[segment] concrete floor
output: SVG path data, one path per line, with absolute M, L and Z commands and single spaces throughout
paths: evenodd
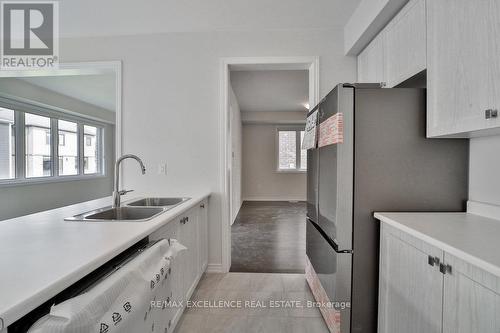
M 280 201 L 271 202 L 253 201 L 245 201 L 232 227 L 232 253 L 231 272 L 285 273 L 303 273 L 305 266 L 305 230 L 306 206 L 304 202 L 293 203 Z
M 273 274 L 251 273 L 228 273 L 226 274 L 205 274 L 199 284 L 191 299 L 193 301 L 207 301 L 216 302 L 220 300 L 242 301 L 242 307 L 227 308 L 191 307 L 186 309 L 177 326 L 176 333 L 196 333 L 200 332 L 209 333 L 215 332 L 242 333 L 329 333 L 328 329 L 318 309 L 314 307 L 307 307 L 307 300 L 314 300 L 305 280 L 304 274 Z M 276 304 L 284 304 L 280 306 L 270 307 L 272 301 L 294 301 L 293 306 L 287 305 L 283 302 Z

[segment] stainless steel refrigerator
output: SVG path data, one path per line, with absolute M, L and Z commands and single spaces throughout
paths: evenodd
M 426 139 L 426 98 L 425 89 L 402 88 L 382 89 L 369 84 L 338 84 L 310 113 L 318 111 L 318 126 L 337 113 L 343 114 L 343 142 L 308 150 L 307 179 L 307 203 L 306 252 L 309 266 L 314 269 L 316 282 L 308 280 L 309 284 L 319 283 L 330 302 L 351 305 L 336 308 L 340 314 L 336 319 L 342 333 L 355 332 L 377 332 L 379 225 L 372 215 L 376 211 L 464 211 L 468 188 L 468 139 Z

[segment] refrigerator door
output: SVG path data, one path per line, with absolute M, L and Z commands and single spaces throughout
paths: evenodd
M 320 124 L 339 112 L 343 114 L 344 124 L 344 139 L 342 143 L 332 144 L 318 148 L 319 154 L 318 189 L 318 213 L 317 222 L 322 231 L 338 244 L 340 249 L 347 250 L 352 249 L 352 198 L 353 176 L 353 135 L 352 131 L 353 125 L 353 89 L 339 85 L 327 95 L 320 105 L 319 120 Z
M 331 304 L 340 314 L 340 325 L 342 333 L 346 333 L 350 332 L 350 313 L 351 291 L 351 277 L 352 257 L 352 253 L 339 253 L 335 251 L 335 248 L 327 238 L 322 234 L 318 225 L 307 218 L 306 231 L 307 236 L 306 241 L 306 253 L 322 286 L 326 293 Z

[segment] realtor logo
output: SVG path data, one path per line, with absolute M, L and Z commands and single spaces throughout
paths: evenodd
M 3 1 L 1 4 L 1 53 L 0 69 L 19 69 L 54 68 L 58 66 L 58 31 L 59 20 L 58 17 L 58 2 L 54 1 L 42 1 L 38 2 L 18 1 Z

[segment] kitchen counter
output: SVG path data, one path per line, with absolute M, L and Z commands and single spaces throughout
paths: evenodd
M 108 197 L 3 221 L 0 221 L 0 331 L 96 269 L 187 210 L 191 208 L 210 195 L 209 191 L 187 196 L 191 199 L 168 211 L 148 221 L 142 222 L 67 222 L 64 218 L 95 209 L 111 205 L 112 198 Z M 151 194 L 130 196 L 130 201 L 140 197 L 151 196 Z
M 500 221 L 498 220 L 468 213 L 374 213 L 375 218 L 426 242 L 493 274 L 500 277 Z

